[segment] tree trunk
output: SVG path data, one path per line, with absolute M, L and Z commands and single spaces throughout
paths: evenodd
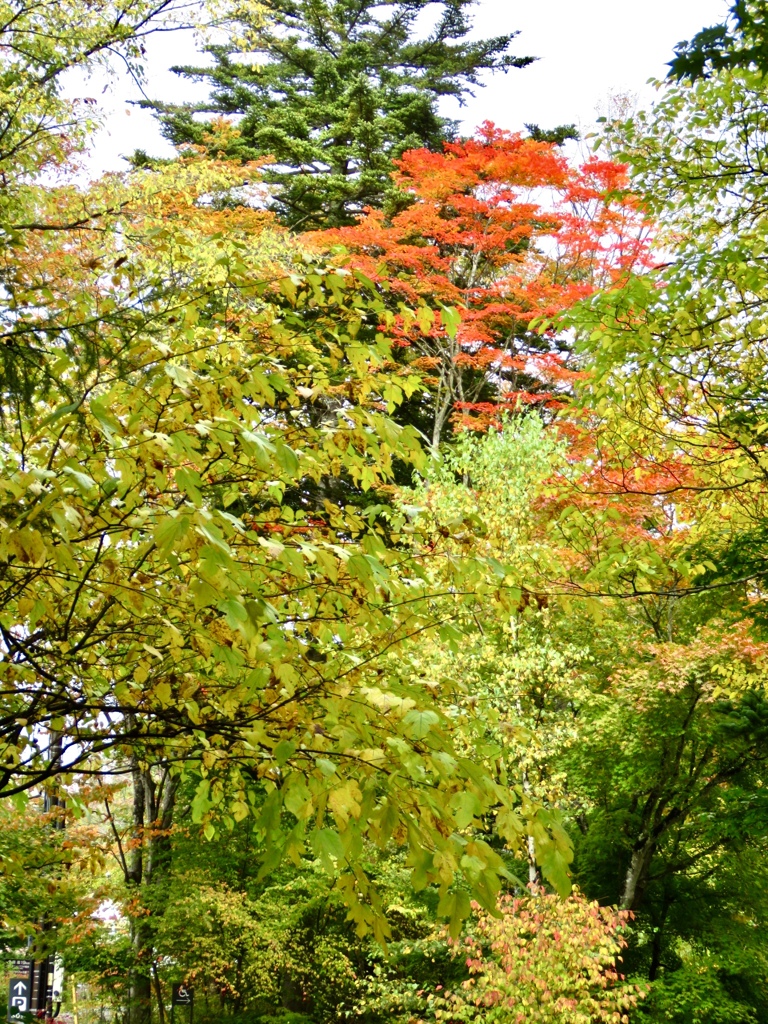
M 151 1024 L 152 1015 L 151 1011 L 152 995 L 151 980 L 152 930 L 147 918 L 142 916 L 132 918 L 131 938 L 135 956 L 135 963 L 131 973 L 130 984 L 130 1005 L 129 1016 L 130 1024 Z
M 536 853 L 535 840 L 533 836 L 529 834 L 526 841 L 526 847 L 528 866 L 529 887 L 532 891 L 538 887 L 540 883 L 540 879 L 536 859 Z M 523 792 L 529 797 L 531 790 L 529 783 L 527 772 L 524 770 L 522 774 L 522 782 Z
M 154 971 L 154 936 L 157 916 L 163 912 L 156 899 L 149 901 L 150 911 L 141 895 L 171 871 L 172 846 L 170 831 L 172 825 L 178 779 L 171 776 L 167 767 L 163 767 L 159 783 L 154 780 L 151 767 L 142 767 L 134 757 L 132 769 L 133 795 L 133 811 L 131 833 L 132 847 L 125 874 L 126 885 L 135 890 L 137 896 L 131 921 L 131 938 L 135 957 L 130 979 L 129 1014 L 130 1024 L 151 1024 L 153 984 L 154 976 L 160 1024 L 164 1024 L 164 1011 L 159 981 Z
M 620 900 L 620 909 L 635 910 L 642 898 L 648 870 L 656 847 L 651 839 L 647 839 L 635 846 L 626 875 L 623 889 Z
M 159 1024 L 165 1024 L 165 1009 L 163 1001 L 162 989 L 158 972 L 156 961 L 153 960 L 152 967 L 152 978 L 154 986 L 158 1010 Z
M 663 899 L 661 909 L 657 919 L 653 921 L 653 936 L 651 952 L 651 960 L 648 973 L 648 980 L 652 982 L 657 978 L 661 964 L 661 959 L 663 944 L 664 929 L 669 909 L 672 901 L 669 894 L 667 887 L 665 886 Z

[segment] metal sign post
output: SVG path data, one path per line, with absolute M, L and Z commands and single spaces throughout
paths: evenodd
M 9 980 L 8 1003 L 8 1021 L 18 1021 L 24 1019 L 24 1015 L 30 1008 L 30 983 L 28 978 L 13 977 Z

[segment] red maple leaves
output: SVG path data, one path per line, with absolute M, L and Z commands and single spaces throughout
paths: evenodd
M 498 419 L 500 410 L 524 403 L 559 404 L 578 370 L 570 366 L 568 338 L 539 334 L 531 329 L 531 320 L 548 320 L 595 290 L 617 281 L 628 269 L 647 261 L 647 222 L 628 188 L 624 166 L 592 157 L 576 168 L 555 145 L 527 139 L 485 123 L 474 138 L 446 146 L 442 154 L 418 149 L 404 153 L 393 178 L 399 190 L 395 211 L 369 210 L 355 226 L 322 232 L 313 237 L 325 246 L 344 246 L 349 263 L 373 279 L 389 283 L 401 343 L 411 364 L 424 371 L 433 392 L 436 426 L 434 442 L 449 419 L 460 426 L 481 429 Z M 396 302 L 425 305 L 435 313 L 407 318 Z M 455 325 L 445 306 L 459 310 L 461 320 Z

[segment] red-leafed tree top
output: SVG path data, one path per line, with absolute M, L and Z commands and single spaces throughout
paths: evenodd
M 404 200 L 398 212 L 369 210 L 357 225 L 312 235 L 313 243 L 344 246 L 351 264 L 375 280 L 388 280 L 395 296 L 409 303 L 425 302 L 435 315 L 421 315 L 415 323 L 401 320 L 401 344 L 417 365 L 427 372 L 431 388 L 432 441 L 437 443 L 451 417 L 459 425 L 480 429 L 497 420 L 500 408 L 533 402 L 555 405 L 561 401 L 574 372 L 567 367 L 568 348 L 563 339 L 542 338 L 530 330 L 531 319 L 552 317 L 598 287 L 606 286 L 645 258 L 646 222 L 628 191 L 624 166 L 594 158 L 574 168 L 555 145 L 528 139 L 485 123 L 475 138 L 447 145 L 441 154 L 422 149 L 405 152 L 394 176 Z M 458 308 L 461 318 L 457 326 L 442 307 Z

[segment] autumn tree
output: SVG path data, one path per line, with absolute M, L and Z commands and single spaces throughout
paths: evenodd
M 522 1021 L 558 1022 L 569 1020 L 583 1024 L 594 1021 L 629 1020 L 626 1011 L 635 1007 L 644 989 L 626 982 L 616 961 L 627 942 L 622 934 L 628 923 L 628 915 L 591 903 L 576 892 L 564 901 L 542 892 L 522 897 L 503 897 L 496 914 L 479 912 L 468 937 L 456 949 L 456 955 L 465 956 L 470 978 L 462 987 L 442 996 L 429 993 L 436 1006 L 434 1020 Z
M 404 153 L 394 177 L 401 199 L 393 212 L 369 210 L 356 226 L 321 233 L 311 243 L 342 247 L 350 265 L 365 272 L 372 280 L 390 282 L 393 297 L 408 304 L 425 303 L 418 320 L 400 331 L 399 346 L 405 363 L 425 372 L 431 388 L 412 405 L 415 421 L 436 447 L 451 421 L 474 430 L 498 422 L 501 411 L 532 403 L 557 409 L 578 371 L 569 356 L 569 346 L 562 336 L 541 336 L 528 326 L 534 318 L 549 318 L 599 287 L 608 286 L 637 261 L 642 263 L 645 225 L 631 196 L 627 195 L 624 168 L 595 158 L 578 168 L 571 165 L 555 145 L 521 137 L 486 124 L 474 139 L 447 144 L 439 154 L 422 148 Z
M 62 759 L 71 767 L 95 769 L 91 755 L 129 746 L 147 756 L 197 746 L 205 771 L 196 813 L 210 828 L 223 794 L 219 768 L 229 775 L 237 815 L 251 813 L 246 790 L 266 776 L 260 749 L 285 772 L 296 757 L 296 801 L 285 784 L 273 796 L 299 812 L 314 800 L 303 770 L 315 764 L 320 789 L 337 782 L 326 769 L 360 745 L 351 762 L 375 783 L 384 768 L 371 726 L 400 723 L 407 747 L 426 751 L 451 722 L 431 699 L 428 709 L 404 677 L 389 697 L 376 682 L 376 653 L 440 622 L 430 602 L 419 612 L 418 596 L 429 592 L 418 563 L 389 542 L 375 512 L 300 500 L 313 483 L 343 472 L 365 492 L 386 482 L 392 458 L 422 460 L 413 432 L 392 423 L 381 408 L 417 382 L 387 368 L 389 346 L 377 327 L 384 311 L 376 290 L 360 293 L 354 276 L 313 271 L 304 279 L 282 278 L 282 290 L 252 279 L 233 231 L 224 250 L 214 230 L 210 237 L 216 260 L 199 259 L 206 218 L 219 219 L 215 210 L 196 213 L 187 178 L 184 193 L 189 215 L 171 234 L 149 216 L 148 237 L 119 268 L 120 251 L 101 250 L 114 275 L 111 302 L 139 288 L 143 273 L 155 274 L 157 230 L 166 253 L 187 273 L 201 273 L 201 287 L 168 308 L 154 307 L 166 330 L 139 334 L 119 362 L 108 360 L 90 376 L 76 406 L 49 418 L 63 403 L 55 391 L 23 415 L 23 436 L 8 422 L 8 444 L 24 444 L 24 468 L 7 463 L 6 506 L 17 518 L 3 533 L 7 588 L 3 693 L 11 719 L 5 728 L 5 792 L 20 790 L 61 768 L 46 762 L 36 730 L 43 725 L 66 732 Z M 339 789 L 337 812 L 342 825 L 362 815 L 363 790 L 350 780 Z M 79 368 L 59 360 L 62 384 L 77 383 Z M 325 833 L 329 864 L 342 855 L 336 839 Z M 392 786 L 409 800 L 415 793 L 392 773 Z M 40 501 L 46 502 L 47 519 L 28 521 Z M 323 723 L 338 698 L 336 725 Z M 208 193 L 212 184 L 205 169 L 198 185 Z M 296 742 L 306 726 L 312 743 Z M 107 300 L 94 288 L 94 305 Z M 283 500 L 292 489 L 299 501 Z
M 760 74 L 737 70 L 685 86 L 668 87 L 653 112 L 610 126 L 610 138 L 634 167 L 636 188 L 665 228 L 658 241 L 667 255 L 654 271 L 629 277 L 623 288 L 583 303 L 573 321 L 592 372 L 583 394 L 592 411 L 587 428 L 599 445 L 603 465 L 627 469 L 620 488 L 656 494 L 657 517 L 680 503 L 686 504 L 684 535 L 695 574 L 691 587 L 730 585 L 740 590 L 752 616 L 760 615 L 762 564 L 765 539 L 765 435 L 764 431 L 766 282 L 762 255 L 764 230 L 762 150 L 768 109 Z M 630 483 L 636 467 L 647 482 Z
M 615 768 L 617 741 L 603 747 L 586 776 L 595 782 L 598 761 L 613 777 L 599 796 L 593 791 L 574 863 L 583 865 L 582 885 L 603 887 L 614 864 L 614 887 L 650 929 L 631 954 L 655 982 L 648 1012 L 674 1021 L 758 1019 L 765 1005 L 759 953 L 750 940 L 763 911 L 762 898 L 747 881 L 765 856 L 763 733 L 765 720 L 763 560 L 765 529 L 764 415 L 765 333 L 764 219 L 761 163 L 766 107 L 762 75 L 738 67 L 683 86 L 667 86 L 653 111 L 614 121 L 607 128 L 611 150 L 629 161 L 635 189 L 661 225 L 659 263 L 608 294 L 592 297 L 576 308 L 572 319 L 590 375 L 580 388 L 584 406 L 584 470 L 560 519 L 562 535 L 576 558 L 573 586 L 620 598 L 634 651 L 643 621 L 650 629 L 651 658 L 633 668 L 614 664 L 607 694 L 632 698 L 636 725 L 609 700 L 592 705 L 601 716 L 617 714 L 626 751 Z M 626 799 L 614 804 L 607 791 L 623 777 L 629 786 Z M 651 771 L 644 784 L 634 770 Z
M 505 71 L 526 66 L 533 58 L 513 56 L 510 50 L 515 33 L 470 42 L 472 0 L 394 0 L 383 5 L 367 0 L 292 0 L 288 4 L 268 0 L 247 27 L 247 43 L 209 46 L 213 67 L 178 67 L 177 73 L 193 81 L 209 83 L 212 91 L 207 101 L 179 106 L 157 102 L 150 105 L 158 111 L 164 133 L 175 144 L 200 142 L 209 128 L 199 115 L 237 116 L 238 137 L 227 148 L 228 155 L 242 159 L 273 158 L 265 179 L 272 184 L 274 204 L 283 222 L 300 230 L 350 223 L 366 206 L 380 206 L 391 187 L 389 176 L 394 160 L 408 149 L 423 146 L 436 150 L 455 133 L 455 125 L 437 112 L 438 99 L 449 95 L 461 101 L 479 84 L 482 71 Z M 423 16 L 435 13 L 434 25 L 424 31 Z
M 450 621 L 459 605 L 488 590 L 502 605 L 508 597 L 497 566 L 455 551 L 442 534 L 423 544 L 416 524 L 390 500 L 394 466 L 427 467 L 416 431 L 391 419 L 398 405 L 422 385 L 418 374 L 392 360 L 393 325 L 382 289 L 363 276 L 308 259 L 266 212 L 247 201 L 260 184 L 259 167 L 211 160 L 201 145 L 168 166 L 109 176 L 87 189 L 23 179 L 16 207 L 27 201 L 38 219 L 16 222 L 20 243 L 5 250 L 7 353 L 15 353 L 19 374 L 6 376 L 0 464 L 1 526 L 0 790 L 4 798 L 85 777 L 129 775 L 133 781 L 133 844 L 123 874 L 139 890 L 160 872 L 180 774 L 195 780 L 192 820 L 206 838 L 239 820 L 252 819 L 265 873 L 310 852 L 338 883 L 357 926 L 385 936 L 386 922 L 359 857 L 362 844 L 407 846 L 415 885 L 438 884 L 440 910 L 457 929 L 466 906 L 453 884 L 462 875 L 481 901 L 491 903 L 506 872 L 504 858 L 484 837 L 471 838 L 469 855 L 461 831 L 497 810 L 501 842 L 517 846 L 533 811 L 513 812 L 519 794 L 500 784 L 491 759 L 478 766 L 464 752 L 475 727 L 470 708 L 457 718 L 448 697 L 423 687 L 414 671 L 419 639 L 432 632 L 458 642 Z M 147 971 L 134 985 L 139 1020 L 148 1016 Z M 146 963 L 143 923 L 136 917 L 135 960 Z M 30 373 L 23 363 L 23 338 L 36 339 Z

